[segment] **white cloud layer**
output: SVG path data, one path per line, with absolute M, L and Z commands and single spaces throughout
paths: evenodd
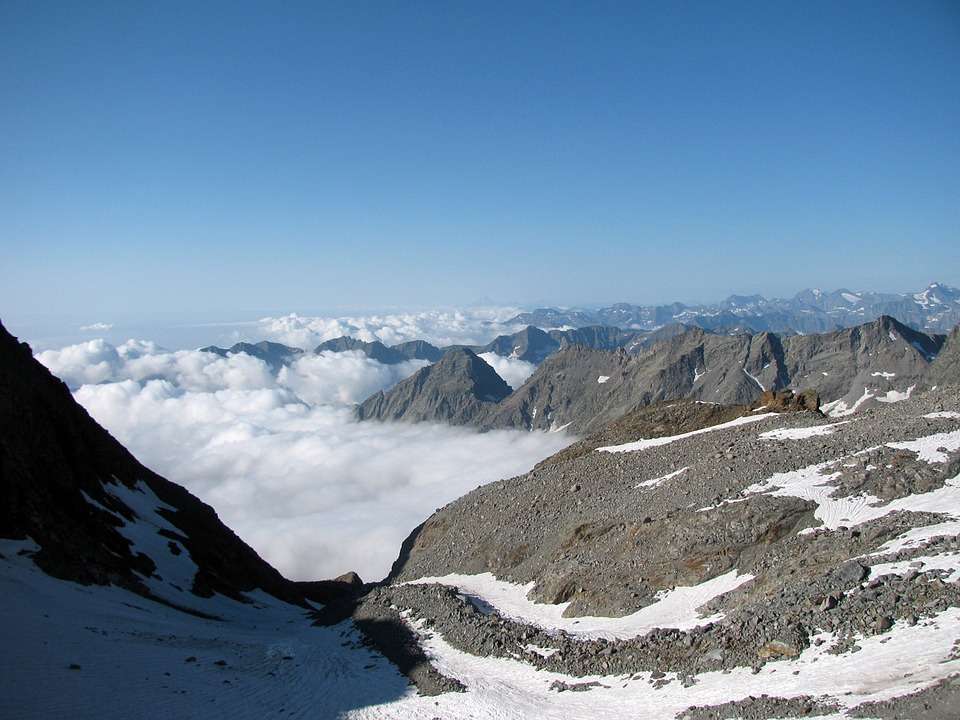
M 102 322 L 96 322 L 92 324 L 82 326 L 78 329 L 85 332 L 105 332 L 111 330 L 114 324 Z
M 263 362 L 243 354 L 223 358 L 198 351 L 164 351 L 151 342 L 130 341 L 115 347 L 99 339 L 36 356 L 75 389 L 76 399 L 144 463 L 213 505 L 224 521 L 289 578 L 308 579 L 330 578 L 353 568 L 368 580 L 385 576 L 405 536 L 435 509 L 481 484 L 518 474 L 570 442 L 569 435 L 502 431 L 480 434 L 467 429 L 427 424 L 411 425 L 354 422 L 350 404 L 394 383 L 424 363 L 385 366 L 357 353 L 326 353 L 302 358 L 275 376 Z
M 330 317 L 313 317 L 294 314 L 278 317 L 263 318 L 256 324 L 255 339 L 269 339 L 296 347 L 311 349 L 324 341 L 342 336 L 351 336 L 366 341 L 379 340 L 387 345 L 421 339 L 438 346 L 457 344 L 484 344 L 499 335 L 512 333 L 522 329 L 522 325 L 505 323 L 520 311 L 516 308 L 489 308 L 482 309 L 416 312 L 362 316 Z
M 535 364 L 515 358 L 505 357 L 490 352 L 478 355 L 487 363 L 514 389 L 519 388 L 532 374 L 537 369 Z

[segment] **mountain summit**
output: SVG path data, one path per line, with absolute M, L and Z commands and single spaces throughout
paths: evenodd
M 437 363 L 422 369 L 387 392 L 380 391 L 360 405 L 356 412 L 358 419 L 425 421 L 443 421 L 455 424 L 468 424 L 509 395 L 512 389 L 488 364 L 467 348 L 450 349 Z

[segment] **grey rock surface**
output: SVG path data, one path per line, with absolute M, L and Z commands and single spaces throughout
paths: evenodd
M 266 341 L 255 343 L 239 342 L 228 348 L 222 348 L 215 346 L 208 346 L 200 349 L 201 352 L 209 352 L 224 357 L 240 353 L 244 353 L 264 361 L 275 372 L 285 365 L 303 355 L 303 350 L 278 343 Z
M 440 421 L 452 424 L 469 424 L 477 417 L 487 413 L 489 408 L 510 394 L 511 389 L 490 366 L 469 349 L 460 348 L 446 352 L 438 363 L 423 368 L 385 393 L 380 391 L 357 407 L 355 416 L 362 420 L 375 420 Z

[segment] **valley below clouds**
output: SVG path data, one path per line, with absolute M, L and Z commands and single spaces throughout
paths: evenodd
M 225 357 L 194 350 L 166 350 L 151 342 L 132 339 L 117 345 L 98 339 L 36 354 L 38 359 L 68 384 L 77 400 L 145 465 L 185 487 L 215 508 L 222 520 L 286 576 L 300 580 L 326 579 L 354 569 L 366 580 L 378 580 L 387 574 L 403 539 L 434 510 L 482 484 L 517 475 L 572 441 L 562 433 L 499 431 L 485 433 L 435 424 L 386 424 L 354 421 L 351 406 L 381 389 L 388 388 L 427 364 L 424 360 L 385 366 L 357 352 L 307 354 L 275 373 L 262 361 L 241 353 Z M 314 340 L 344 329 L 387 342 L 409 339 L 415 329 L 434 341 L 479 341 L 503 328 L 496 318 L 452 314 L 397 316 L 355 322 L 289 317 L 262 321 L 259 329 L 273 329 L 264 335 L 309 348 Z M 528 362 L 496 357 L 494 367 L 511 385 L 522 381 L 534 368 Z

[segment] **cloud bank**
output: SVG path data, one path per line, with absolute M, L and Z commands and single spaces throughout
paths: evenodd
M 327 340 L 346 335 L 366 341 L 379 340 L 387 345 L 421 339 L 438 346 L 457 344 L 485 344 L 498 335 L 516 332 L 524 326 L 505 322 L 520 311 L 516 307 L 478 309 L 336 317 L 315 317 L 292 314 L 284 316 L 263 318 L 256 323 L 254 333 L 257 339 L 268 339 L 296 347 L 310 349 Z M 239 333 L 237 339 L 252 339 Z
M 385 367 L 359 353 L 327 353 L 303 358 L 274 376 L 263 362 L 240 353 L 226 358 L 196 351 L 166 351 L 147 341 L 129 341 L 117 347 L 98 339 L 36 356 L 75 389 L 75 398 L 145 464 L 185 487 L 216 508 L 222 519 L 280 571 L 293 579 L 320 579 L 356 569 L 365 580 L 384 577 L 407 534 L 437 508 L 482 484 L 521 473 L 570 442 L 569 435 L 502 431 L 480 434 L 467 429 L 435 425 L 358 423 L 352 420 L 352 403 L 394 383 L 424 363 Z

